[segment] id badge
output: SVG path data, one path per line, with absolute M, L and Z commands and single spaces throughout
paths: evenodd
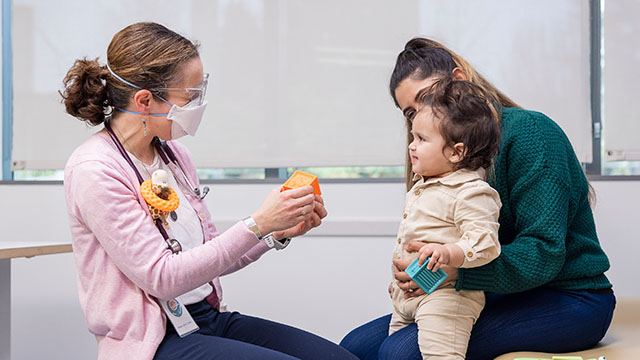
M 200 329 L 199 327 L 195 322 L 184 305 L 182 303 L 178 297 L 170 300 L 158 300 L 162 308 L 174 327 L 178 335 L 182 338 Z

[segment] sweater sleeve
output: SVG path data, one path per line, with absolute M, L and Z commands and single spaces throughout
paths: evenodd
M 181 165 L 192 183 L 198 188 L 200 188 L 200 183 L 197 174 L 195 166 L 192 160 L 192 155 L 188 148 L 179 142 L 169 141 L 168 143 L 178 157 Z M 263 240 L 251 248 L 234 263 L 222 272 L 220 276 L 227 275 L 239 270 L 256 261 L 265 253 L 270 249 Z M 206 208 L 202 210 L 207 214 L 206 229 L 207 237 L 214 241 L 220 235 L 215 228 L 209 212 Z
M 71 168 L 71 173 L 67 178 L 67 197 L 75 217 L 94 234 L 101 246 L 120 271 L 144 291 L 155 297 L 162 299 L 171 299 L 210 281 L 238 262 L 240 258 L 257 245 L 258 241 L 254 234 L 241 221 L 214 239 L 196 248 L 173 255 L 164 244 L 164 240 L 154 225 L 146 208 L 141 204 L 137 189 L 123 180 L 122 174 L 112 167 L 98 161 L 84 161 Z M 88 253 L 83 255 L 90 259 L 92 254 Z
M 502 239 L 502 254 L 495 260 L 484 266 L 476 268 L 459 269 L 456 289 L 470 289 L 501 293 L 510 293 L 523 291 L 544 285 L 554 279 L 562 269 L 566 254 L 566 238 L 570 207 L 570 192 L 567 160 L 570 155 L 564 144 L 568 141 L 557 125 L 548 125 L 552 121 L 545 117 L 547 124 L 541 124 L 530 117 L 517 124 L 520 136 L 515 136 L 501 150 L 506 161 L 505 169 L 496 169 L 496 177 L 500 174 L 506 178 L 500 179 L 509 193 L 502 194 L 503 206 L 509 205 L 511 216 L 507 219 L 500 218 L 500 227 L 509 227 L 515 236 L 511 239 Z
M 223 272 L 219 275 L 222 276 L 227 275 L 235 272 L 258 260 L 263 254 L 270 250 L 264 241 L 260 241 L 260 242 L 249 250 L 242 256 L 233 264 Z

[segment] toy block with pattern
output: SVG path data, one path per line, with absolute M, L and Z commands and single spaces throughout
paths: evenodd
M 420 267 L 418 264 L 418 259 L 416 259 L 407 267 L 405 271 L 411 278 L 414 281 L 428 294 L 432 292 L 446 279 L 447 275 L 442 269 L 438 269 L 435 273 L 426 267 L 430 259 L 429 256 Z
M 321 193 L 317 176 L 298 170 L 296 170 L 291 176 L 283 185 L 281 191 L 283 191 L 310 185 L 313 189 L 314 194 L 321 195 Z

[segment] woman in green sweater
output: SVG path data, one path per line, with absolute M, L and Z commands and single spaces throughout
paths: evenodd
M 503 204 L 500 215 L 499 238 L 503 251 L 497 259 L 482 267 L 453 270 L 447 269 L 450 281 L 456 281 L 456 289 L 486 291 L 486 306 L 473 328 L 466 359 L 491 359 L 502 354 L 515 351 L 569 352 L 590 348 L 601 340 L 609 326 L 615 305 L 615 297 L 604 272 L 609 269 L 609 261 L 599 243 L 590 204 L 590 187 L 568 138 L 557 124 L 541 113 L 522 109 L 481 76 L 461 57 L 437 42 L 421 37 L 408 42 L 398 57 L 390 83 L 391 94 L 396 104 L 403 112 L 409 125 L 417 109 L 419 96 L 438 78 L 451 77 L 455 80 L 469 80 L 484 88 L 501 117 L 502 138 L 499 152 L 494 161 L 494 170 L 488 181 L 499 193 Z M 388 336 L 390 314 L 356 328 L 342 340 L 341 345 L 362 359 L 421 359 L 415 324 Z M 423 294 L 403 271 L 409 264 L 396 261 L 398 285 L 411 297 Z M 411 164 L 407 168 L 407 188 L 412 187 Z M 417 242 L 408 244 L 408 250 L 418 250 L 424 243 Z

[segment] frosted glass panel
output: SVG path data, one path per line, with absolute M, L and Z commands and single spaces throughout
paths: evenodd
M 14 160 L 17 168 L 35 169 L 62 168 L 71 151 L 93 131 L 64 113 L 58 93 L 62 78 L 75 59 L 85 56 L 104 59 L 106 49 L 113 34 L 130 23 L 141 21 L 159 22 L 201 43 L 201 54 L 206 71 L 212 74 L 208 95 L 209 105 L 197 137 L 181 140 L 191 148 L 199 167 L 267 167 L 369 165 L 402 165 L 405 151 L 404 122 L 388 92 L 388 80 L 397 54 L 410 37 L 424 35 L 443 41 L 466 58 L 486 76 L 523 106 L 547 113 L 566 130 L 581 160 L 590 161 L 588 2 L 579 0 L 512 2 L 492 0 L 473 1 L 359 1 L 353 0 L 303 1 L 286 0 L 168 1 L 134 1 L 114 0 L 107 2 L 14 0 Z
M 604 30 L 605 68 L 604 72 L 605 106 L 604 126 L 605 144 L 605 158 L 610 161 L 629 160 L 640 160 L 640 102 L 637 98 L 640 94 L 640 25 L 640 0 L 617 0 L 605 2 Z
M 442 41 L 465 58 L 490 81 L 522 107 L 545 113 L 561 126 L 568 136 L 580 161 L 592 162 L 590 91 L 589 1 L 580 0 L 505 1 L 501 0 L 466 1 L 462 0 L 448 1 L 420 1 L 421 33 Z

